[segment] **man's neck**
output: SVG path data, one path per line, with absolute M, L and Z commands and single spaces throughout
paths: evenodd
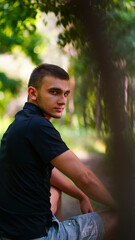
M 44 113 L 43 112 L 44 117 L 48 120 L 49 120 L 49 121 L 53 118 L 48 115 Z
M 47 114 L 43 112 L 44 117 L 48 120 L 49 120 L 49 121 L 53 118 Z M 30 99 L 29 98 L 28 102 L 32 103 L 38 107 L 38 106 L 37 102 Z M 42 109 L 41 110 L 42 112 Z

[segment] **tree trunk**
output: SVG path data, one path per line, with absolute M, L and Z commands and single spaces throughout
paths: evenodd
M 72 76 L 70 79 L 70 92 L 71 90 L 69 97 L 69 106 L 68 104 L 69 112 L 69 121 L 71 127 L 72 124 L 72 119 L 74 111 L 74 94 L 75 82 L 75 78 Z
M 86 110 L 86 101 L 84 99 L 83 108 L 83 116 L 84 126 L 86 129 L 87 125 L 87 121 Z
M 131 103 L 131 107 L 130 105 L 131 109 L 131 113 L 130 126 L 132 131 L 133 131 L 134 123 L 134 96 L 133 85 L 131 85 L 130 91 Z
M 96 125 L 99 132 L 101 131 L 101 103 L 100 88 L 101 83 L 100 85 L 100 83 L 101 79 L 100 81 L 100 77 L 99 75 L 97 86 L 97 97 L 95 98 L 97 98 L 96 113 Z
M 126 75 L 125 74 L 124 83 L 124 120 L 125 128 L 128 129 L 129 129 L 128 117 L 127 104 L 128 96 L 127 92 L 128 88 L 128 79 Z

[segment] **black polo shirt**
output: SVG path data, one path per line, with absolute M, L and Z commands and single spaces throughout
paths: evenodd
M 50 209 L 50 177 L 53 166 L 51 165 L 50 161 L 67 150 L 69 150 L 62 140 L 59 133 L 53 126 L 49 120 L 45 119 L 40 109 L 34 104 L 27 102 L 22 110 L 16 114 L 14 122 L 9 127 L 2 139 L 0 153 L 0 236 L 2 236 L 13 239 L 22 240 L 32 239 L 42 237 L 46 235 L 45 226 L 51 224 L 51 219 L 52 215 Z

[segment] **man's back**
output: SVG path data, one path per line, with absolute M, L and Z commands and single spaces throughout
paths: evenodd
M 25 239 L 29 238 L 33 238 L 45 235 L 45 225 L 47 225 L 51 222 L 50 199 L 50 177 L 52 168 L 53 168 L 50 162 L 52 151 L 49 158 L 49 150 L 47 144 L 51 140 L 53 145 L 53 140 L 49 139 L 50 134 L 55 130 L 50 122 L 43 117 L 41 112 L 38 107 L 30 103 L 26 103 L 24 110 L 19 112 L 16 116 L 15 121 L 12 123 L 3 137 L 1 146 L 0 163 L 0 191 L 1 195 L 0 202 L 0 234 L 3 235 L 6 231 L 6 237 L 14 237 L 13 229 L 18 229 L 18 231 L 22 240 L 25 235 Z M 42 138 L 47 138 L 45 139 L 42 143 Z M 40 143 L 38 142 L 40 137 Z M 16 238 L 18 233 L 16 232 Z

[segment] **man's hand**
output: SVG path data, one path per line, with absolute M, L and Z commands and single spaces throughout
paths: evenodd
M 62 174 L 55 168 L 54 168 L 52 172 L 51 181 L 51 185 L 63 192 L 69 195 L 70 196 L 75 198 L 79 200 L 80 204 L 80 208 L 82 213 L 84 214 L 86 213 L 93 212 L 93 209 L 90 202 L 89 198 L 79 189 L 72 183 Z
M 80 207 L 82 214 L 84 214 L 88 213 L 93 212 L 93 209 L 89 199 L 86 195 L 80 200 Z

